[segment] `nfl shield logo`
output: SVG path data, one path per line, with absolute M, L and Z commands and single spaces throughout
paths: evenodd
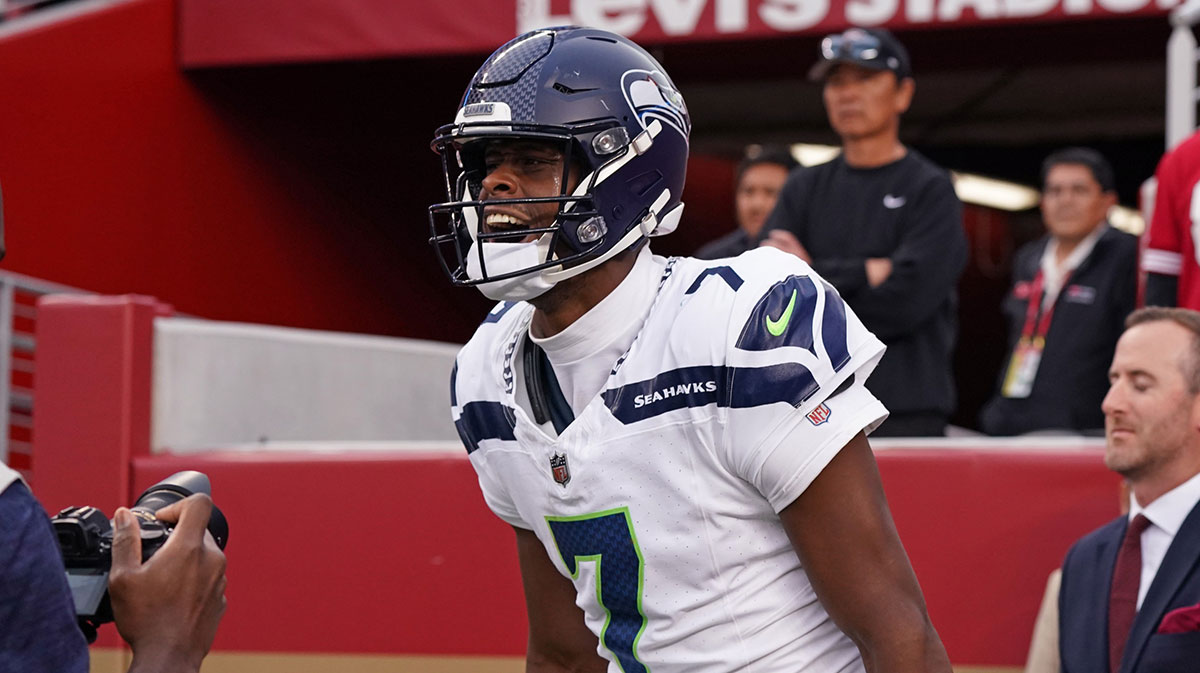
M 818 426 L 828 421 L 831 411 L 829 407 L 823 403 L 807 414 L 808 419 L 813 426 Z
M 561 485 L 565 488 L 571 478 L 566 455 L 555 453 L 550 459 L 551 472 L 555 482 Z

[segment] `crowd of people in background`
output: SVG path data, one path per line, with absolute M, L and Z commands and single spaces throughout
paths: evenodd
M 1194 237 L 1200 229 L 1200 132 L 1163 157 L 1157 170 L 1155 203 L 1140 261 L 1138 237 L 1110 226 L 1109 213 L 1117 203 L 1115 175 L 1110 161 L 1092 148 L 1072 147 L 1053 152 L 1042 162 L 1040 211 L 1046 234 L 1018 249 L 1013 259 L 1010 288 L 999 307 L 1008 325 L 1005 356 L 993 394 L 979 414 L 979 429 L 998 436 L 1057 433 L 1105 436 L 1105 465 L 1122 477 L 1121 515 L 1076 542 L 1048 582 L 1025 673 L 1195 671 L 1200 615 L 1200 535 L 1200 280 L 1200 261 Z M 956 403 L 951 372 L 957 317 L 955 290 L 966 256 L 961 207 L 947 173 L 899 141 L 899 124 L 913 97 L 913 75 L 905 48 L 887 30 L 854 28 L 826 38 L 810 77 L 821 82 L 828 121 L 841 140 L 842 153 L 827 163 L 791 170 L 760 233 L 741 219 L 744 169 L 738 170 L 739 230 L 702 250 L 731 256 L 756 245 L 772 246 L 800 257 L 829 282 L 888 348 L 867 386 L 892 413 L 874 435 L 940 436 Z M 1139 271 L 1146 273 L 1143 309 L 1137 309 Z
M 886 29 L 853 28 L 825 39 L 809 78 L 820 83 L 829 123 L 841 140 L 841 152 L 827 163 L 797 167 L 787 148 L 753 146 L 737 169 L 734 191 L 738 229 L 701 247 L 696 256 L 706 259 L 734 256 L 756 246 L 772 246 L 801 257 L 830 282 L 889 350 L 868 385 L 892 412 L 875 436 L 943 436 L 957 404 L 952 366 L 957 330 L 956 286 L 967 259 L 962 209 L 948 172 L 899 141 L 900 122 L 914 95 L 914 73 L 905 47 Z M 1108 214 L 1118 201 L 1111 161 L 1092 148 L 1070 147 L 1052 153 L 1042 163 L 1040 211 L 1046 234 L 1020 248 L 1013 257 L 1010 288 L 998 308 L 1007 323 L 1005 355 L 993 393 L 979 413 L 977 428 L 987 435 L 1062 434 L 1102 435 L 1105 424 L 1101 403 L 1109 387 L 1109 366 L 1126 318 L 1138 304 L 1138 271 L 1146 273 L 1144 304 L 1200 308 L 1200 266 L 1191 236 L 1200 214 L 1191 201 L 1200 179 L 1200 138 L 1198 134 L 1164 157 L 1157 172 L 1158 191 L 1146 249 L 1139 260 L 1137 237 L 1109 225 Z

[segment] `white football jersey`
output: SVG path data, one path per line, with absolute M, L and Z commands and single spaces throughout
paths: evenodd
M 613 366 L 604 388 L 559 435 L 527 414 L 521 355 L 533 308 L 525 303 L 498 304 L 458 356 L 452 383 L 453 416 L 490 508 L 507 523 L 535 532 L 558 570 L 574 582 L 580 606 L 612 673 L 862 671 L 857 647 L 833 624 L 818 599 L 776 514 L 797 498 L 855 433 L 876 426 L 887 412 L 862 384 L 885 350 L 829 285 L 799 258 L 771 249 L 757 249 L 735 258 L 711 261 L 675 257 L 665 263 L 657 295 L 633 344 Z

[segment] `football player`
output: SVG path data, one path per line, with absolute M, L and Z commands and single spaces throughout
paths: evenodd
M 438 129 L 432 146 L 442 157 L 450 201 L 430 207 L 433 242 L 454 285 L 474 286 L 498 303 L 457 358 L 452 384 L 452 414 L 490 508 L 515 529 L 529 617 L 527 670 L 636 672 L 759 671 L 950 671 L 949 664 L 891 519 L 866 436 L 888 413 L 863 385 L 884 349 L 821 277 L 795 256 L 765 248 L 717 262 L 654 256 L 646 240 L 672 231 L 680 223 L 690 120 L 683 98 L 656 60 L 626 38 L 601 30 L 567 27 L 528 32 L 498 49 L 472 78 L 453 123 Z

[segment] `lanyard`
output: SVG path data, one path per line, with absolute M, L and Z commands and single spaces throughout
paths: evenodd
M 1034 338 L 1043 344 L 1051 322 L 1058 297 L 1043 311 L 1041 310 L 1043 302 L 1044 288 L 1043 272 L 1039 269 L 1031 284 L 1026 314 L 1026 319 L 1022 332 L 1021 341 L 1027 341 Z M 1070 275 L 1069 271 L 1063 278 L 1062 289 L 1066 288 Z M 1061 289 L 1058 295 L 1062 294 Z

